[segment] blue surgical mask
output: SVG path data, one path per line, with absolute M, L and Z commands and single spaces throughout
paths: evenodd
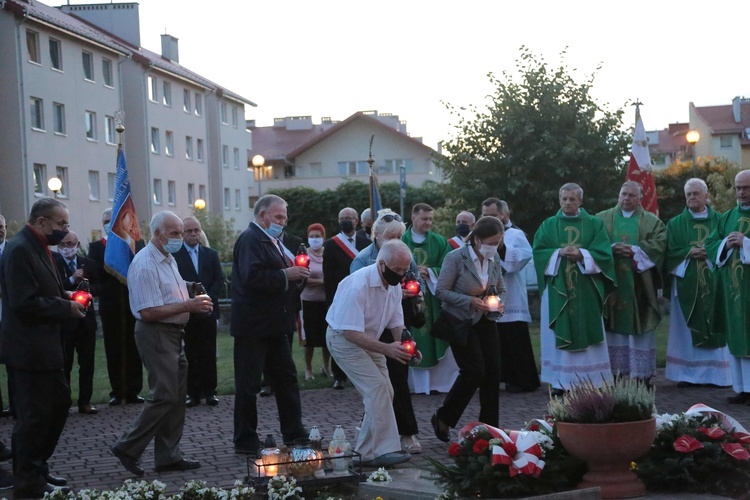
M 163 248 L 166 252 L 171 253 L 175 253 L 179 251 L 183 244 L 183 238 L 168 238 L 166 243 Z
M 308 238 L 308 243 L 309 241 L 310 248 L 317 250 L 323 246 L 324 240 L 323 238 Z
M 268 235 L 274 238 L 278 238 L 282 233 L 284 229 L 284 226 L 278 224 L 273 222 L 270 222 L 269 227 L 265 230 Z

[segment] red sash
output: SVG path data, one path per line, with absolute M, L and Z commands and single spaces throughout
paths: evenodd
M 456 237 L 452 237 L 454 238 L 449 239 L 448 242 L 450 246 L 454 249 L 462 248 L 460 247 L 462 246 L 460 243 L 456 241 Z
M 339 237 L 339 235 L 337 235 L 332 238 L 339 247 L 353 260 L 356 256 L 356 255 Z

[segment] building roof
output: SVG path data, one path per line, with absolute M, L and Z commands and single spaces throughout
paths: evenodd
M 689 123 L 675 123 L 669 124 L 668 128 L 658 131 L 658 144 L 648 144 L 652 153 L 661 153 L 670 154 L 687 147 L 686 133 L 689 131 Z
M 750 143 L 747 132 L 750 128 L 750 100 L 742 98 L 739 102 L 740 118 L 739 122 L 735 119 L 733 105 L 710 106 L 698 107 L 691 104 L 699 118 L 710 128 L 712 135 L 733 134 L 739 134 L 741 138 L 741 144 L 745 145 Z
M 286 161 L 288 153 L 296 149 L 301 145 L 311 142 L 324 133 L 325 127 L 321 124 L 311 126 L 312 128 L 301 130 L 289 130 L 285 127 L 276 127 L 272 126 L 262 127 L 251 127 L 253 149 L 248 150 L 248 158 L 252 158 L 255 154 L 261 153 L 267 161 Z

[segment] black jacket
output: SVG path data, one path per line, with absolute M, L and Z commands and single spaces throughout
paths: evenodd
M 193 282 L 200 282 L 205 288 L 213 303 L 213 311 L 210 316 L 216 320 L 220 317 L 218 297 L 221 291 L 224 286 L 225 280 L 217 252 L 213 249 L 198 245 L 198 273 L 196 271 L 191 258 L 184 244 L 177 253 L 173 254 L 176 261 L 181 277 L 186 281 Z
M 82 323 L 87 330 L 95 332 L 97 329 L 97 323 L 93 305 L 88 309 L 85 317 L 81 319 L 71 318 L 64 320 L 61 325 L 63 333 L 75 332 Z M 65 259 L 59 252 L 52 252 L 64 289 L 68 291 L 76 291 L 77 285 L 71 283 L 69 279 L 72 275 Z M 89 258 L 78 255 L 76 259 L 77 269 L 83 269 L 85 278 L 91 281 L 93 275 L 96 271 L 96 263 Z
M 350 274 L 350 267 L 353 259 L 340 247 L 338 243 L 331 238 L 324 242 L 323 265 L 324 285 L 327 306 L 331 305 L 339 283 Z M 357 250 L 361 251 L 372 243 L 364 234 L 355 234 L 355 238 L 354 245 Z

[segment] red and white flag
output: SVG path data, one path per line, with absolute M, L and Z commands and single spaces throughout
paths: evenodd
M 626 180 L 636 182 L 641 185 L 643 193 L 641 205 L 644 209 L 653 213 L 658 217 L 659 213 L 655 183 L 652 171 L 652 167 L 645 129 L 640 115 L 639 106 L 636 104 L 636 121 L 634 134 Z

